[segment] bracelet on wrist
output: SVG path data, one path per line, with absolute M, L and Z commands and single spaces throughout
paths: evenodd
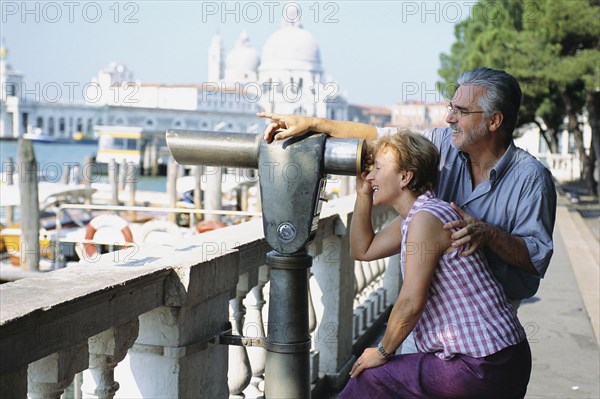
M 382 340 L 378 345 L 378 350 L 384 359 L 388 360 L 395 354 L 386 352 L 384 348 L 383 347 Z

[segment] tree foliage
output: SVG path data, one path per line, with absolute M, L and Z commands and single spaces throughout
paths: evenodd
M 519 116 L 519 126 L 533 123 L 538 126 L 551 151 L 556 152 L 558 148 L 557 134 L 565 128 L 574 135 L 580 156 L 583 162 L 583 171 L 589 190 L 595 193 L 596 189 L 593 178 L 594 158 L 600 159 L 600 153 L 585 153 L 580 115 L 587 114 L 592 131 L 592 148 L 600 146 L 600 131 L 598 119 L 600 108 L 600 2 L 595 0 L 481 0 L 473 8 L 469 18 L 457 24 L 455 28 L 455 41 L 449 54 L 441 54 L 440 87 L 451 87 L 461 72 L 483 66 L 505 70 L 517 78 L 521 84 L 524 96 Z

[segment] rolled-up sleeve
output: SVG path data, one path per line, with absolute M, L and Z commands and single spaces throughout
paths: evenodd
M 522 238 L 527 246 L 530 258 L 533 265 L 538 272 L 540 278 L 544 277 L 553 253 L 553 243 L 552 236 L 555 222 L 556 212 L 556 194 L 553 183 L 547 173 L 542 173 L 540 184 L 527 197 L 521 199 L 518 214 L 515 227 L 510 233 Z

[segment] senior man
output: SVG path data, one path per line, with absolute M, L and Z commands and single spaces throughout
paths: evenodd
M 552 236 L 556 210 L 556 193 L 551 174 L 537 159 L 515 145 L 512 139 L 521 102 L 522 92 L 516 79 L 506 72 L 483 67 L 462 73 L 458 79 L 459 86 L 448 107 L 446 121 L 450 126 L 423 132 L 439 149 L 441 158 L 436 196 L 451 203 L 463 219 L 445 224 L 444 229 L 460 228 L 452 237 L 454 246 L 470 243 L 469 249 L 463 254 L 468 255 L 481 247 L 487 257 L 489 265 L 516 310 L 521 300 L 534 296 L 549 264 L 553 251 Z M 374 139 L 383 135 L 395 133 L 396 128 L 378 128 L 360 123 L 260 112 L 258 116 L 273 120 L 265 129 L 265 139 L 269 141 L 302 135 L 310 131 L 325 133 L 334 137 Z

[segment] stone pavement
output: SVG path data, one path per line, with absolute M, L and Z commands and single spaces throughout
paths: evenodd
M 585 221 L 565 196 L 560 194 L 554 236 L 555 252 L 545 278 L 541 282 L 540 288 L 535 296 L 522 303 L 518 312 L 519 318 L 526 330 L 532 351 L 533 363 L 532 373 L 526 399 L 548 398 L 563 399 L 585 398 L 596 399 L 600 398 L 600 365 L 598 320 L 600 316 L 599 311 L 599 278 L 600 248 L 597 231 L 600 224 L 600 205 L 594 204 L 595 211 L 586 213 Z M 327 398 L 334 398 L 338 396 L 333 394 Z
M 583 221 L 579 213 L 571 210 L 562 196 L 557 211 L 557 219 L 554 235 L 555 251 L 550 266 L 537 294 L 522 304 L 518 312 L 521 322 L 527 331 L 533 358 L 533 368 L 526 398 L 600 398 L 600 357 L 598 347 L 599 338 L 598 325 L 598 296 L 599 292 L 598 253 L 600 245 L 596 235 L 590 231 L 589 226 L 600 222 L 596 215 L 593 220 Z

